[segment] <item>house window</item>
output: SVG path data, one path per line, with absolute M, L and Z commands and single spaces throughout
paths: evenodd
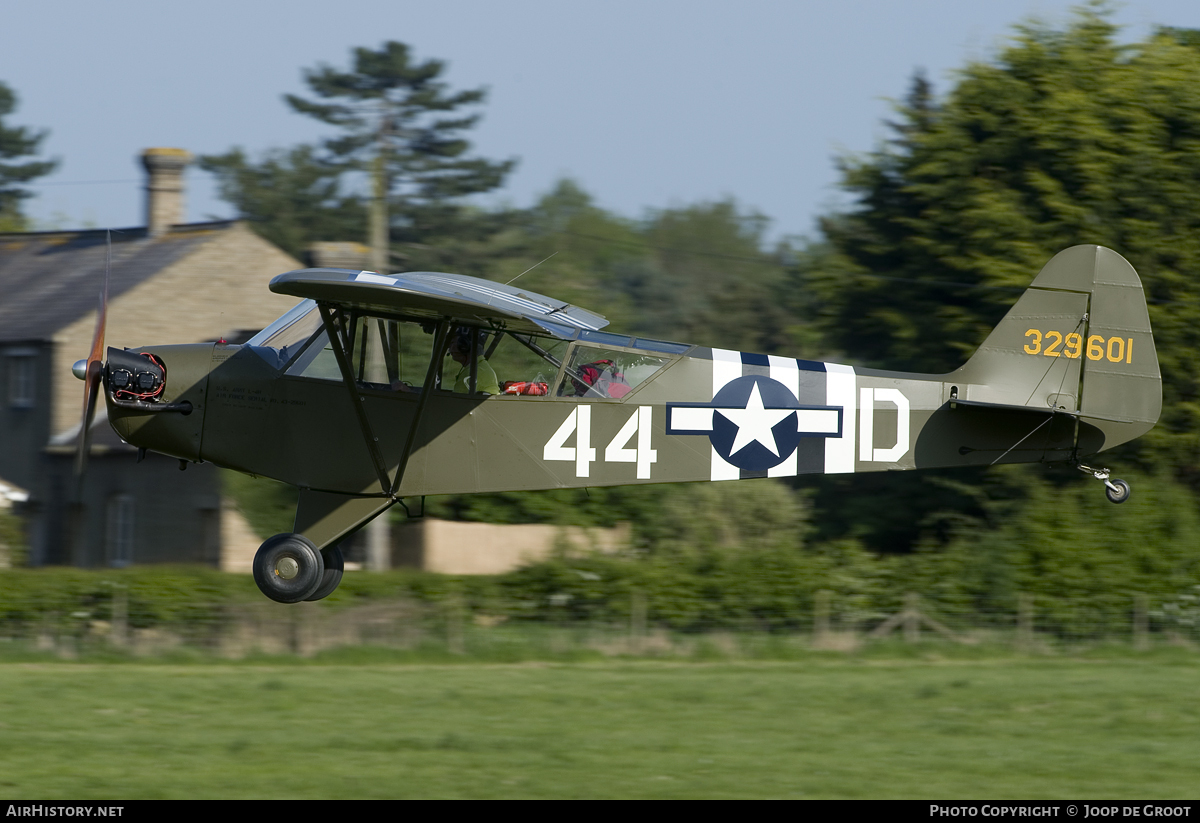
M 7 362 L 8 380 L 8 399 L 10 407 L 19 408 L 30 408 L 34 406 L 35 396 L 35 380 L 36 350 L 27 348 L 10 349 L 5 352 Z
M 133 559 L 134 511 L 134 497 L 128 494 L 120 494 L 109 497 L 106 514 L 106 531 L 105 548 L 108 565 L 114 567 L 124 567 L 130 565 Z

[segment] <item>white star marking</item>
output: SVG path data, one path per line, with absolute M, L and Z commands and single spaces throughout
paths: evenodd
M 738 432 L 730 452 L 730 457 L 756 441 L 763 445 L 778 458 L 779 452 L 771 429 L 790 415 L 796 413 L 794 409 L 765 409 L 759 391 L 759 386 L 756 382 L 748 399 L 745 409 L 733 409 L 717 408 L 716 412 L 727 418 L 738 427 Z

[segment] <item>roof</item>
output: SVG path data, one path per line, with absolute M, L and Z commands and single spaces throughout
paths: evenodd
M 10 482 L 0 479 L 0 508 L 11 508 L 13 503 L 23 503 L 28 501 L 29 497 L 28 491 Z
M 409 315 L 453 318 L 490 324 L 496 322 L 512 330 L 550 333 L 567 339 L 582 330 L 597 330 L 609 324 L 603 316 L 544 295 L 492 281 L 464 275 L 433 272 L 418 272 L 382 275 L 373 272 L 331 268 L 309 268 L 277 275 L 269 285 L 273 292 L 362 308 L 404 312 Z
M 103 283 L 107 255 L 106 230 L 94 230 L 17 233 L 0 233 L 0 322 L 0 342 L 50 340 L 57 331 L 97 308 Z M 149 237 L 144 227 L 112 230 L 112 261 L 109 290 L 110 300 L 137 286 L 234 225 L 236 220 L 176 226 L 158 237 Z

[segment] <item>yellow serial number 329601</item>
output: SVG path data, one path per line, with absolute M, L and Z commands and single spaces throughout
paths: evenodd
M 1044 332 L 1031 328 L 1024 335 L 1031 340 L 1022 349 L 1028 354 L 1035 355 L 1040 354 L 1053 357 L 1064 356 L 1071 358 L 1079 358 L 1085 349 L 1083 336 L 1078 333 L 1063 334 L 1053 330 Z M 1099 335 L 1090 335 L 1086 341 L 1086 349 L 1087 359 L 1095 361 L 1106 359 L 1111 362 L 1132 363 L 1133 339 L 1117 337 L 1105 338 Z

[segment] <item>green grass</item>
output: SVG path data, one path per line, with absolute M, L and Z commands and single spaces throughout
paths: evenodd
M 803 661 L 718 662 L 613 660 L 573 663 L 410 665 L 326 662 L 173 664 L 28 662 L 0 664 L 0 796 L 19 798 L 715 797 L 1060 798 L 1193 798 L 1200 765 L 1200 659 L 1166 650 L 1141 655 L 1123 651 L 1090 659 L 997 655 L 968 660 L 813 654 Z

